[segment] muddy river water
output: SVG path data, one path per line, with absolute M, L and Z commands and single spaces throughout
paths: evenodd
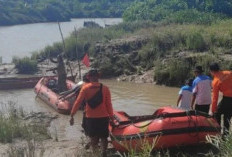
M 157 108 L 168 105 L 175 106 L 178 94 L 178 88 L 173 88 L 162 86 L 155 85 L 151 84 L 140 84 L 125 82 L 119 82 L 115 80 L 100 80 L 109 87 L 111 91 L 113 108 L 116 110 L 126 111 L 130 115 L 141 115 L 152 114 Z M 69 122 L 70 116 L 57 113 L 55 110 L 44 103 L 38 98 L 36 98 L 36 94 L 34 93 L 33 89 L 26 89 L 22 90 L 18 90 L 0 91 L 0 101 L 5 102 L 12 101 L 16 103 L 16 106 L 21 106 L 25 112 L 48 112 L 52 114 L 57 114 L 58 118 L 52 121 L 50 128 L 51 135 L 58 137 L 59 141 L 63 140 L 80 139 L 83 135 L 81 132 L 82 111 L 78 111 L 75 117 L 75 125 L 70 127 Z
M 58 26 L 57 22 L 51 22 L 49 23 L 42 23 L 28 24 L 9 26 L 0 26 L 0 57 L 2 57 L 2 62 L 7 63 L 11 62 L 13 56 L 19 57 L 30 56 L 34 51 L 38 51 L 49 45 L 51 45 L 56 42 L 61 42 L 61 37 Z M 60 24 L 62 32 L 64 38 L 68 37 L 74 30 L 74 26 L 77 30 L 78 29 L 82 28 L 85 21 L 92 21 L 97 23 L 103 27 L 107 24 L 112 25 L 122 22 L 122 18 L 102 18 L 88 19 L 82 18 L 84 19 L 73 19 L 67 22 L 61 22 Z
M 137 115 L 152 114 L 158 107 L 169 105 L 175 105 L 179 88 L 173 88 L 148 84 L 139 84 L 124 82 L 118 82 L 114 80 L 100 80 L 110 88 L 112 96 L 112 102 L 115 110 L 122 110 L 131 115 Z M 10 62 L 13 55 L 14 56 L 30 56 L 31 52 L 43 49 L 46 45 L 51 45 L 55 42 L 61 41 L 61 39 L 57 23 L 39 23 L 35 24 L 31 24 L 11 26 L 4 27 L 0 27 L 0 57 L 2 57 L 3 62 Z M 69 126 L 69 116 L 59 114 L 36 97 L 33 89 L 24 89 L 22 90 L 18 90 L 0 91 L 0 103 L 3 102 L 11 101 L 22 107 L 25 112 L 48 112 L 52 114 L 57 114 L 58 118 L 52 121 L 50 129 L 52 135 L 57 135 L 59 140 L 79 139 L 83 135 L 81 132 L 82 111 L 78 111 L 75 118 L 75 126 Z M 79 28 L 83 27 L 84 21 L 93 21 L 104 27 L 106 23 L 112 25 L 122 22 L 121 18 L 115 19 L 107 18 L 105 19 L 73 19 L 69 22 L 61 22 L 61 26 L 64 37 L 67 37 L 74 29 L 74 27 Z

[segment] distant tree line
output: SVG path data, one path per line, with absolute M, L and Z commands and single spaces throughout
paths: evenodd
M 44 22 L 63 21 L 67 21 L 73 18 L 84 18 L 89 17 L 87 18 L 121 17 L 125 9 L 130 6 L 131 3 L 136 0 L 0 0 L 0 25 L 10 25 L 28 23 Z
M 191 23 L 208 24 L 217 19 L 220 19 L 228 17 L 232 17 L 232 0 L 144 0 L 142 1 L 137 1 L 132 4 L 124 13 L 123 18 L 126 21 L 145 20 L 160 21 L 164 21 L 180 23 Z

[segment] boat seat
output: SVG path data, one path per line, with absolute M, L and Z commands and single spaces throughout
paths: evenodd
M 58 87 L 58 83 L 56 79 L 49 79 L 47 83 L 47 87 L 56 93 L 58 93 L 59 92 Z

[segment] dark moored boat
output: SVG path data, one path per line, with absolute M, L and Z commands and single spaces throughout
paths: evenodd
M 35 77 L 22 77 L 24 78 L 17 77 L 1 78 L 0 79 L 0 90 L 16 89 L 29 88 L 33 88 L 36 84 L 41 78 L 41 76 L 37 76 Z
M 6 90 L 15 89 L 19 89 L 34 88 L 35 86 L 42 77 L 43 76 L 36 76 L 32 77 L 28 76 L 30 77 L 10 77 L 0 78 L 0 90 Z M 75 76 L 68 76 L 69 81 L 70 80 L 74 80 L 72 79 L 75 78 Z M 55 77 L 53 76 L 45 76 L 48 77 Z

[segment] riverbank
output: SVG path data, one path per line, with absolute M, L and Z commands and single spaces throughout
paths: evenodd
M 58 130 L 54 131 L 51 130 L 51 124 L 55 121 L 59 121 L 63 115 L 50 112 L 34 112 L 26 113 L 22 108 L 18 108 L 14 103 L 9 103 L 0 102 L 1 107 L 0 122 L 1 127 L 0 132 L 0 157 L 14 157 L 18 156 L 37 157 L 62 157 L 66 156 L 73 157 L 81 156 L 86 157 L 97 156 L 99 155 L 92 155 L 90 150 L 87 150 L 85 147 L 88 141 L 84 135 L 84 133 L 80 139 L 60 139 L 57 134 L 58 134 Z M 114 150 L 110 150 L 109 146 L 109 155 L 115 152 Z M 2 113 L 6 113 L 3 115 Z
M 126 75 L 122 75 L 116 78 L 118 82 L 119 81 L 128 82 L 143 83 L 150 83 L 155 84 L 156 82 L 154 80 L 154 70 L 150 70 L 146 71 L 142 73 L 138 74 Z
M 83 150 L 84 151 L 85 140 L 61 140 L 57 135 L 58 133 L 51 130 L 51 123 L 56 120 L 62 119 L 62 115 L 51 112 L 27 112 L 22 108 L 18 106 L 15 102 L 7 102 L 1 101 L 0 104 L 1 108 L 0 115 L 0 123 L 1 127 L 0 132 L 0 157 L 14 157 L 18 156 L 39 157 L 53 157 L 76 156 L 84 156 Z
M 49 137 L 44 138 L 40 139 L 36 139 L 36 137 L 32 136 L 31 138 L 23 139 L 20 137 L 15 139 L 10 143 L 0 143 L 0 156 L 3 157 L 23 156 L 34 157 L 52 157 L 77 156 L 81 156 L 85 155 L 86 150 L 84 150 L 85 141 L 77 140 L 63 140 L 59 141 L 56 136 L 55 133 L 51 134 L 48 130 L 48 133 Z M 45 112 L 35 112 L 27 114 L 26 114 L 20 122 L 24 125 L 29 125 L 33 126 L 38 124 L 39 125 L 44 125 L 48 127 L 49 129 L 51 122 L 55 119 L 59 119 L 61 115 Z M 40 134 L 36 134 L 36 136 L 40 136 Z
M 86 149 L 85 146 L 87 144 L 88 140 L 84 137 L 78 140 L 58 140 L 52 135 L 53 137 L 49 139 L 37 140 L 32 139 L 26 140 L 18 139 L 14 139 L 12 143 L 8 143 L 6 144 L 0 143 L 0 156 L 3 157 L 28 156 L 29 157 L 63 157 L 67 156 L 70 157 L 100 157 L 100 154 L 92 154 L 90 149 Z M 189 146 L 179 147 L 161 150 L 158 150 L 152 153 L 150 152 L 140 152 L 142 153 L 129 152 L 129 154 L 119 153 L 109 144 L 108 151 L 108 156 L 111 157 L 142 157 L 145 153 L 152 157 L 169 156 L 177 156 L 182 157 L 193 156 L 197 156 L 201 155 L 215 157 L 219 154 L 219 149 L 211 144 L 202 144 L 194 146 Z M 38 112 L 40 113 L 34 113 L 32 116 L 28 116 L 28 118 L 24 119 L 23 123 L 27 123 L 29 119 L 29 124 L 38 123 L 45 123 L 49 126 L 51 122 L 55 119 L 59 119 L 59 115 L 50 115 L 50 113 L 44 113 Z M 219 142 L 221 140 L 212 138 L 215 142 Z
M 17 156 L 23 155 L 27 156 L 32 157 L 30 156 L 39 157 L 62 157 L 69 156 L 67 157 L 86 156 L 90 156 L 88 152 L 83 148 L 85 147 L 81 145 L 80 141 L 72 140 L 74 141 L 68 140 L 70 141 L 62 141 L 46 140 L 38 142 L 36 142 L 30 141 L 32 142 L 26 141 L 16 140 L 11 144 L 0 144 L 0 157 Z
M 57 75 L 51 71 L 45 72 L 48 70 L 56 67 L 56 64 L 53 63 L 48 60 L 47 60 L 43 62 L 38 64 L 38 67 L 39 69 L 37 73 L 33 75 L 28 75 L 16 74 L 18 73 L 16 68 L 15 68 L 13 63 L 1 64 L 0 67 L 0 78 L 15 77 L 23 77 L 46 76 L 50 76 Z M 142 73 L 129 75 L 122 75 L 118 77 L 113 77 L 118 81 L 126 82 L 145 83 L 150 83 L 155 84 L 154 79 L 154 70 L 149 70 Z M 70 62 L 70 64 L 72 71 L 73 75 L 76 76 L 76 82 L 81 79 L 77 78 L 79 77 L 78 71 L 79 73 L 78 64 L 77 62 Z M 81 68 L 82 75 L 86 73 L 90 68 L 88 68 L 84 65 L 82 65 Z M 71 71 L 69 67 L 66 68 L 68 76 L 71 76 Z
M 49 76 L 57 76 L 56 70 L 50 70 L 57 67 L 57 65 L 49 60 L 46 60 L 37 64 L 38 68 L 38 71 L 34 74 L 29 75 L 27 74 L 18 74 L 18 72 L 13 63 L 0 64 L 0 78 L 10 78 L 14 77 L 23 78 L 28 78 L 38 76 L 38 77 Z M 70 66 L 66 66 L 66 71 L 68 76 L 76 76 L 76 81 L 79 81 L 79 72 L 78 63 L 76 62 L 69 62 L 70 64 Z M 81 71 L 82 75 L 88 71 L 88 68 L 83 65 L 81 65 Z

